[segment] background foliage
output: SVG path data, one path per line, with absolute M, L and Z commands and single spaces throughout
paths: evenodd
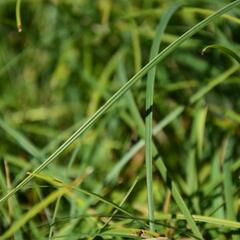
M 197 23 L 231 1 L 154 1 L 100 0 L 96 1 L 66 0 L 21 1 L 22 32 L 18 32 L 15 17 L 16 1 L 2 0 L 0 6 L 0 151 L 1 170 L 0 175 L 1 196 L 14 187 L 25 177 L 27 172 L 31 172 L 82 124 L 128 80 L 148 62 L 152 43 L 160 17 L 174 2 L 182 4 L 170 20 L 162 38 L 160 51 Z M 132 97 L 126 94 L 91 128 L 30 182 L 23 188 L 0 209 L 0 231 L 1 235 L 12 226 L 19 226 L 11 230 L 12 239 L 87 239 L 109 239 L 164 237 L 179 239 L 193 236 L 191 232 L 157 169 L 154 165 L 153 179 L 156 225 L 156 233 L 148 232 L 147 193 L 145 175 L 144 149 L 142 140 L 144 129 L 139 121 L 136 106 L 143 121 L 145 117 L 146 76 L 131 88 Z M 239 239 L 239 170 L 240 164 L 238 143 L 240 135 L 239 67 L 235 60 L 225 55 L 218 49 L 209 49 L 202 55 L 202 49 L 211 44 L 217 44 L 230 49 L 239 55 L 240 12 L 239 7 L 215 21 L 186 41 L 161 63 L 157 65 L 153 109 L 153 127 L 161 126 L 163 119 L 176 108 L 184 107 L 180 115 L 172 118 L 162 129 L 155 130 L 154 142 L 172 177 L 175 181 L 188 208 L 194 217 L 205 239 Z M 87 191 L 71 190 L 67 184 Z M 113 213 L 112 221 L 106 222 Z M 202 96 L 196 99 L 196 92 Z

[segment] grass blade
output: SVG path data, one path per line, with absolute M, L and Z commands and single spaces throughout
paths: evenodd
M 222 52 L 236 60 L 239 64 L 240 62 L 240 56 L 235 53 L 234 51 L 229 48 L 227 48 L 223 46 L 215 44 L 207 46 L 202 50 L 202 54 L 204 54 L 208 49 L 213 48 L 221 50 Z
M 129 196 L 135 187 L 138 182 L 138 180 L 140 179 L 136 178 L 132 185 L 124 197 L 119 205 L 121 208 L 122 206 L 126 201 Z M 110 218 L 106 221 L 104 225 L 100 230 L 101 231 L 108 225 L 114 216 L 115 215 L 117 214 L 118 210 L 119 209 L 114 209 L 116 210 L 112 213 Z
M 134 64 L 134 68 L 135 72 L 136 72 L 140 71 L 142 63 L 141 48 L 140 39 L 138 29 L 136 24 L 134 20 L 132 20 L 131 27 L 132 47 L 133 46 Z
M 209 9 L 200 8 L 194 7 L 185 7 L 183 10 L 183 12 L 188 13 L 186 12 L 198 13 L 203 15 L 207 15 L 207 16 L 213 13 L 213 10 Z M 224 18 L 234 23 L 239 24 L 240 24 L 240 19 L 231 15 L 225 14 L 224 15 L 223 13 L 222 18 Z
M 27 222 L 41 211 L 47 206 L 51 203 L 55 201 L 58 197 L 65 193 L 65 192 L 69 190 L 66 188 L 61 188 L 53 192 L 45 198 L 39 203 L 33 207 L 32 207 L 30 211 L 29 211 L 24 215 L 9 228 L 0 238 L 0 240 L 3 240 L 8 238 L 11 236 L 20 228 Z
M 199 109 L 199 112 L 197 114 L 197 132 L 197 147 L 198 157 L 201 158 L 202 158 L 203 148 L 204 140 L 205 124 L 206 124 L 207 112 L 208 111 L 207 107 L 206 107 Z
M 106 86 L 109 80 L 115 69 L 119 63 L 124 54 L 124 49 L 121 49 L 117 51 L 109 61 L 106 66 L 103 70 L 100 76 L 98 82 L 97 80 L 98 85 L 95 91 L 93 92 L 91 101 L 90 102 L 88 109 L 87 115 L 89 116 L 93 115 L 96 111 L 99 105 L 99 103 L 101 99 L 101 95 L 105 86 Z
M 189 210 L 180 194 L 176 184 L 172 181 L 170 180 L 168 174 L 167 176 L 167 171 L 160 158 L 156 161 L 156 165 L 159 171 L 165 182 L 168 182 L 170 186 L 169 187 L 176 202 L 181 212 L 182 212 L 190 226 L 197 239 L 203 239 L 202 235 L 199 230 Z
M 222 74 L 220 75 L 216 78 L 211 81 L 204 87 L 199 91 L 191 97 L 189 101 L 191 105 L 192 104 L 195 103 L 197 100 L 201 98 L 208 92 L 216 86 L 222 82 L 228 77 L 234 73 L 239 69 L 239 65 L 234 65 Z
M 143 120 L 139 111 L 137 105 L 135 101 L 132 93 L 130 89 L 126 94 L 126 100 L 128 103 L 128 105 L 127 105 L 131 113 L 134 118 L 137 130 L 138 130 L 140 136 L 141 136 L 143 139 L 145 134 L 144 129 L 145 128 Z M 123 61 L 121 61 L 119 65 L 117 73 L 118 73 L 119 78 L 123 85 L 124 84 L 128 81 L 127 80 L 126 69 L 123 63 Z
M 220 156 L 219 152 L 221 151 L 219 150 L 218 150 L 214 153 L 212 161 L 211 181 L 211 182 L 215 182 L 221 174 Z M 219 218 L 224 218 L 224 211 L 223 206 L 219 208 L 222 204 L 222 197 L 219 193 L 219 195 L 213 199 L 213 209 L 216 209 L 212 215 Z M 222 186 L 219 186 L 214 189 L 212 189 L 212 193 L 216 193 L 215 194 L 222 191 Z M 207 194 L 206 195 L 207 197 Z
M 21 13 L 20 9 L 21 5 L 21 0 L 17 0 L 16 5 L 16 20 L 18 32 L 22 32 L 22 28 L 21 17 Z
M 146 102 L 145 109 L 146 113 L 145 124 L 145 153 L 146 175 L 147 186 L 148 206 L 148 214 L 150 222 L 150 231 L 154 231 L 155 227 L 154 226 L 154 207 L 153 190 L 152 161 L 153 156 L 152 149 L 153 149 L 152 142 L 152 131 L 153 109 L 154 85 L 156 70 L 156 65 L 148 72 L 146 86 Z M 171 17 L 179 7 L 179 5 L 174 5 L 163 14 L 161 18 L 160 22 L 156 30 L 156 34 L 152 44 L 149 61 L 151 61 L 158 53 L 160 46 L 162 36 L 164 32 Z
M 0 127 L 8 134 L 14 139 L 15 139 L 18 144 L 25 150 L 34 157 L 39 160 L 42 160 L 43 158 L 43 156 L 40 150 L 37 149 L 23 134 L 16 130 L 7 123 L 1 119 L 0 120 Z
M 219 218 L 207 216 L 196 215 L 192 215 L 193 219 L 197 222 L 207 223 L 210 224 L 223 227 L 230 228 L 240 229 L 240 222 L 236 221 Z M 174 219 L 181 220 L 186 220 L 186 217 L 182 214 L 170 215 L 172 214 L 161 214 L 156 217 L 156 223 L 157 221 Z
M 231 153 L 233 148 L 233 144 L 232 140 L 229 137 L 224 140 L 223 147 L 222 157 L 223 163 L 223 174 L 224 192 L 224 196 L 226 204 L 226 218 L 231 220 L 235 220 L 235 216 L 233 196 L 233 187 L 231 169 Z
M 53 239 L 52 238 L 54 233 L 54 223 L 56 219 L 60 204 L 60 202 L 62 195 L 59 195 L 56 202 L 54 211 L 53 216 L 51 222 L 52 222 L 50 227 L 49 234 L 49 238 L 48 236 L 49 240 Z

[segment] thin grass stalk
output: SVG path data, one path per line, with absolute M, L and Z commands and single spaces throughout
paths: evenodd
M 15 9 L 16 13 L 16 21 L 18 32 L 22 32 L 22 28 L 21 15 L 20 6 L 21 8 L 21 0 L 17 0 L 16 5 L 16 11 Z
M 153 187 L 153 178 L 152 174 L 153 170 L 152 164 L 153 154 L 152 132 L 153 108 L 154 86 L 156 70 L 156 65 L 148 72 L 146 86 L 146 105 L 145 109 L 146 113 L 145 124 L 145 153 L 146 175 L 147 186 L 148 206 L 148 215 L 150 223 L 150 230 L 153 231 L 155 230 L 154 223 L 154 210 Z M 151 61 L 158 53 L 160 46 L 162 36 L 164 32 L 171 17 L 174 13 L 179 7 L 179 4 L 173 6 L 169 9 L 163 14 L 159 23 L 156 30 L 156 34 L 152 44 L 149 61 Z

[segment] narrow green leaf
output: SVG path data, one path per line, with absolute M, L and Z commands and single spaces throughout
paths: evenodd
M 202 157 L 203 147 L 204 139 L 205 125 L 207 114 L 207 107 L 205 107 L 200 109 L 199 110 L 198 114 L 197 129 L 197 143 L 198 157 L 200 158 Z
M 211 168 L 211 183 L 212 183 L 216 182 L 221 174 L 221 170 L 220 155 L 220 150 L 218 149 L 214 154 L 212 159 Z M 214 211 L 212 215 L 215 217 L 224 218 L 224 211 L 223 206 L 219 208 L 222 204 L 222 198 L 221 194 L 219 194 L 212 200 L 213 202 L 213 207 Z M 222 186 L 217 186 L 216 188 L 212 189 L 212 193 L 215 194 L 216 194 L 222 191 Z M 209 192 L 205 192 L 205 196 L 207 196 Z
M 182 10 L 185 12 L 190 12 L 199 13 L 205 15 L 209 15 L 213 13 L 214 11 L 210 9 L 199 8 L 195 7 L 186 7 Z M 220 17 L 227 19 L 232 22 L 239 24 L 240 24 L 240 19 L 231 15 L 227 14 L 224 14 Z
M 126 201 L 129 196 L 135 187 L 138 182 L 138 180 L 140 179 L 136 178 L 132 185 L 126 194 L 123 199 L 120 203 L 119 205 L 121 208 Z M 114 209 L 116 210 L 112 213 L 110 218 L 106 221 L 104 225 L 100 230 L 101 231 L 108 225 L 114 216 L 115 215 L 117 214 L 118 210 L 119 209 Z
M 145 144 L 145 140 L 141 139 L 143 140 L 138 141 L 135 145 L 134 144 L 131 148 L 119 161 L 113 168 L 109 173 L 106 178 L 106 183 L 108 183 L 108 184 L 117 179 L 118 176 L 120 172 L 123 168 L 130 160 Z M 175 119 L 183 112 L 184 108 L 183 106 L 179 106 L 171 112 L 158 123 L 153 129 L 153 135 L 155 135 L 168 125 Z
M 178 206 L 178 207 L 185 217 L 197 239 L 203 239 L 202 235 L 199 230 L 188 208 L 180 194 L 177 186 L 175 183 L 171 181 L 171 185 L 169 187 L 176 202 Z M 168 177 L 167 172 L 164 168 L 161 160 L 159 158 L 156 162 L 156 165 L 159 171 L 165 182 L 169 182 L 169 175 Z
M 222 157 L 223 163 L 223 173 L 224 193 L 224 197 L 226 204 L 226 218 L 230 220 L 235 220 L 234 202 L 233 199 L 233 187 L 231 169 L 231 155 L 233 147 L 233 142 L 229 137 L 224 140 L 223 147 Z
M 0 240 L 3 240 L 8 238 L 11 236 L 19 229 L 25 224 L 32 218 L 40 212 L 47 206 L 53 202 L 61 195 L 68 191 L 66 188 L 61 188 L 53 192 L 45 198 L 40 202 L 33 207 L 25 214 L 10 227 L 0 238 Z
M 153 170 L 152 163 L 153 156 L 152 149 L 153 151 L 152 140 L 152 131 L 153 109 L 154 86 L 156 70 L 156 65 L 147 73 L 146 90 L 146 100 L 145 109 L 146 113 L 145 124 L 145 153 L 146 175 L 147 186 L 148 206 L 148 214 L 150 222 L 150 230 L 153 231 L 155 230 L 154 223 L 154 210 L 153 187 L 153 178 L 152 174 Z M 174 5 L 163 14 L 158 25 L 156 30 L 156 34 L 152 44 L 149 61 L 151 61 L 158 53 L 160 46 L 162 36 L 172 15 L 176 12 L 180 5 Z
M 207 46 L 202 50 L 202 54 L 206 54 L 205 53 L 208 49 L 213 48 L 221 50 L 222 52 L 236 60 L 239 64 L 240 62 L 240 56 L 234 52 L 234 51 L 229 48 L 222 46 L 220 45 L 214 44 L 212 45 Z
M 103 70 L 100 76 L 99 75 L 99 79 L 95 85 L 98 85 L 94 89 L 91 100 L 88 107 L 87 115 L 90 116 L 95 113 L 99 105 L 100 99 L 101 101 L 101 96 L 104 91 L 103 90 L 109 80 L 115 69 L 116 69 L 124 54 L 124 49 L 121 48 L 121 49 L 116 52 L 110 59 Z
M 210 81 L 207 85 L 202 88 L 190 98 L 191 99 L 189 101 L 191 105 L 201 98 L 208 92 L 225 80 L 234 73 L 238 70 L 239 70 L 239 65 L 233 65 L 233 66 L 217 77 Z
M 137 72 L 141 70 L 142 62 L 141 46 L 139 34 L 137 26 L 134 20 L 133 20 L 131 24 L 131 28 L 132 42 L 133 48 L 134 62 L 134 66 L 135 72 Z
M 137 131 L 140 135 L 143 139 L 145 134 L 144 128 L 145 130 L 144 122 L 139 111 L 136 103 L 133 96 L 131 89 L 126 93 L 126 100 L 128 104 L 127 105 L 135 121 L 134 121 L 136 124 Z M 123 61 L 121 61 L 119 65 L 117 73 L 119 78 L 123 85 L 124 84 L 128 81 L 127 80 L 126 70 L 124 66 Z
M 16 130 L 6 122 L 0 118 L 0 127 L 16 141 L 21 147 L 34 157 L 39 160 L 42 160 L 43 158 L 43 156 L 40 150 L 36 147 L 20 132 Z
M 18 32 L 22 32 L 22 28 L 21 15 L 21 9 L 20 11 L 21 4 L 21 0 L 17 0 L 16 3 L 16 21 Z
M 208 216 L 196 215 L 192 215 L 193 219 L 197 222 L 201 222 L 210 224 L 223 227 L 229 228 L 233 228 L 240 229 L 240 222 L 236 221 L 229 220 L 218 218 Z M 172 219 L 179 219 L 186 220 L 186 217 L 182 214 L 170 215 L 172 214 L 160 214 L 156 217 L 158 221 Z
M 231 169 L 231 165 L 232 157 L 231 158 L 233 147 L 233 140 L 232 140 L 229 135 L 224 141 L 223 146 L 223 155 L 222 153 L 223 161 L 223 175 L 224 181 L 223 179 L 224 193 L 224 198 L 226 205 L 226 218 L 230 220 L 236 220 L 236 212 L 234 205 L 234 187 L 233 182 Z M 239 240 L 239 235 L 233 234 L 232 237 L 233 240 Z
M 62 197 L 62 195 L 59 195 L 56 202 L 54 210 L 53 216 L 51 220 L 51 224 L 49 232 L 49 237 L 48 235 L 49 240 L 51 240 L 54 232 L 54 223 L 56 219 L 60 204 L 60 201 Z

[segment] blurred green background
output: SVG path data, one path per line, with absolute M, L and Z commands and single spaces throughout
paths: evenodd
M 15 11 L 16 1 L 8 0 L 0 0 L 0 123 L 1 195 L 18 183 L 25 177 L 26 172 L 31 172 L 65 140 L 125 83 L 120 73 L 124 72 L 127 80 L 140 70 L 149 60 L 150 49 L 157 25 L 162 14 L 170 5 L 180 2 L 183 6 L 172 17 L 162 38 L 161 51 L 186 31 L 213 12 L 232 1 L 217 0 L 191 1 L 165 1 L 147 0 L 143 1 L 113 0 L 21 0 L 22 33 L 17 31 Z M 239 217 L 239 147 L 240 128 L 239 69 L 230 57 L 215 49 L 210 49 L 202 56 L 201 50 L 209 44 L 218 44 L 229 48 L 239 55 L 240 27 L 240 9 L 236 8 L 229 13 L 232 17 L 221 17 L 196 34 L 157 66 L 153 114 L 154 127 L 168 114 L 180 105 L 186 107 L 183 113 L 155 135 L 154 140 L 163 159 L 173 177 L 176 181 L 189 208 L 194 214 L 226 218 L 226 197 L 223 193 L 224 180 L 219 181 L 217 185 L 211 185 L 223 172 L 223 164 L 225 157 L 235 164 L 230 172 L 234 216 L 229 217 L 236 222 Z M 141 178 L 124 205 L 126 209 L 140 217 L 147 218 L 147 196 L 145 182 L 144 149 L 140 149 L 109 182 L 105 178 L 141 138 L 141 129 L 129 107 L 129 99 L 124 95 L 97 123 L 44 171 L 46 175 L 68 182 L 85 175 L 82 186 L 92 192 L 97 192 L 106 199 L 119 203 L 133 183 L 137 175 Z M 71 239 L 83 239 L 95 234 L 103 224 L 102 215 L 111 213 L 111 207 L 95 200 L 88 196 L 81 195 L 81 202 L 75 202 L 70 197 L 62 198 L 58 210 L 58 220 L 54 226 L 54 235 L 65 235 Z M 26 211 L 53 191 L 53 186 L 48 184 L 43 180 L 36 179 L 18 193 L 10 205 L 16 211 L 12 211 L 7 207 L 1 209 L 0 232 L 3 232 Z M 23 226 L 12 239 L 46 239 L 55 205 L 52 203 Z M 157 170 L 154 168 L 154 196 L 156 204 L 156 215 L 164 213 L 174 214 L 179 212 Z M 145 116 L 145 99 L 146 77 L 131 88 L 134 99 L 143 120 Z M 158 230 L 163 236 L 180 237 L 185 233 L 185 222 L 173 220 L 163 222 L 172 225 L 177 229 L 167 231 L 168 227 L 159 225 Z M 238 235 L 228 230 L 201 224 L 206 239 L 213 239 L 220 236 L 224 239 Z M 189 101 L 194 94 L 220 77 L 226 75 L 225 79 L 193 105 Z M 116 218 L 111 225 L 139 229 L 146 228 L 144 224 L 126 219 Z M 83 212 L 94 217 L 80 217 Z

